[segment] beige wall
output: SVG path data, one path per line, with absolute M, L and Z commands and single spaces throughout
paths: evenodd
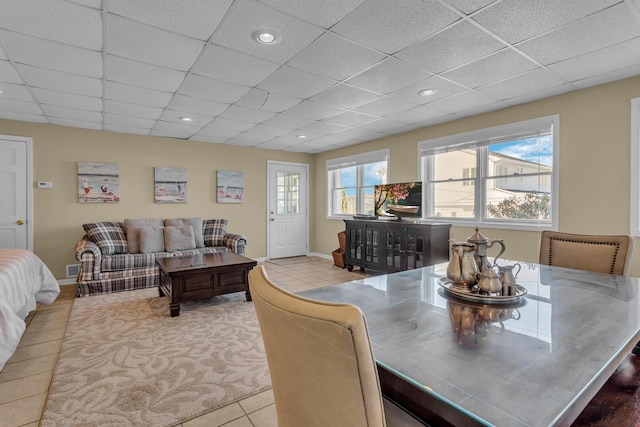
M 337 247 L 337 233 L 345 228 L 342 221 L 326 219 L 326 191 L 325 164 L 328 159 L 385 148 L 390 148 L 389 182 L 411 180 L 418 178 L 417 145 L 422 140 L 470 131 L 548 115 L 560 114 L 559 195 L 559 230 L 567 232 L 603 234 L 629 234 L 630 150 L 630 99 L 640 96 L 640 76 L 632 78 L 570 93 L 418 130 L 321 154 L 315 156 L 315 195 L 316 217 L 313 250 L 327 254 Z M 486 228 L 481 230 L 486 237 L 504 239 L 507 249 L 505 257 L 534 262 L 538 257 L 539 233 Z M 456 240 L 464 240 L 474 232 L 471 228 L 453 227 L 451 237 Z M 640 248 L 632 259 L 631 275 L 640 276 Z
M 53 181 L 54 189 L 34 189 L 34 251 L 48 264 L 59 279 L 64 278 L 64 265 L 74 263 L 73 247 L 82 234 L 81 223 L 151 216 L 158 217 L 191 216 L 229 219 L 231 231 L 247 234 L 249 241 L 247 254 L 253 258 L 266 257 L 266 160 L 310 163 L 310 251 L 328 255 L 338 246 L 337 233 L 344 228 L 342 221 L 326 219 L 326 159 L 386 148 L 390 149 L 390 182 L 417 179 L 417 143 L 424 140 L 554 114 L 560 114 L 560 180 L 559 227 L 560 231 L 609 234 L 629 232 L 629 177 L 630 99 L 640 96 L 640 76 L 633 78 L 582 90 L 489 113 L 474 116 L 313 156 L 293 153 L 70 128 L 58 126 L 0 120 L 0 134 L 33 137 L 34 181 Z M 77 161 L 117 162 L 120 166 L 121 202 L 112 204 L 79 204 L 76 195 L 76 165 Z M 154 204 L 153 199 L 153 166 L 187 167 L 189 203 L 183 204 Z M 539 233 L 494 229 L 482 229 L 487 237 L 504 239 L 507 246 L 506 257 L 528 261 L 537 261 Z M 215 175 L 217 170 L 239 170 L 245 173 L 245 202 L 241 204 L 218 204 L 215 200 Z M 469 228 L 453 227 L 451 237 L 462 241 L 474 231 Z M 631 274 L 640 277 L 640 249 L 633 258 Z
M 81 225 L 88 222 L 122 220 L 126 218 L 157 217 L 161 218 L 195 216 L 206 218 L 225 218 L 229 220 L 229 231 L 245 234 L 248 238 L 247 256 L 258 258 L 266 256 L 266 196 L 267 160 L 274 160 L 309 164 L 313 171 L 311 155 L 163 138 L 70 128 L 59 126 L 0 120 L 0 134 L 32 137 L 33 141 L 34 219 L 34 251 L 51 269 L 58 280 L 65 278 L 65 265 L 78 263 L 74 258 L 74 246 L 84 233 Z M 121 201 L 117 203 L 77 203 L 77 165 L 78 161 L 114 162 L 119 164 Z M 188 203 L 170 204 L 154 204 L 154 166 L 169 167 L 183 167 L 187 169 L 188 189 Z M 216 170 L 244 171 L 244 202 L 240 204 L 217 204 L 216 199 Z M 36 181 L 53 181 L 53 189 L 36 189 Z

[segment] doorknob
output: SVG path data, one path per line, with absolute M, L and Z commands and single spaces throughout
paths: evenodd
M 275 221 L 275 219 L 274 218 L 270 218 L 270 221 Z
M 24 221 L 22 220 L 17 220 L 17 224 L 19 225 L 23 225 L 24 223 Z

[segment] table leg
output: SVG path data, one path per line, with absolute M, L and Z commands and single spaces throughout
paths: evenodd
M 246 297 L 246 301 L 252 301 L 252 297 L 250 292 L 248 289 L 245 293 Z
M 170 313 L 171 317 L 175 317 L 179 316 L 180 308 L 180 304 L 178 303 L 170 303 Z

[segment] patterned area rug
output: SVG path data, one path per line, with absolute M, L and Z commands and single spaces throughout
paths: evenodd
M 286 266 L 291 265 L 311 262 L 322 261 L 323 259 L 319 257 L 315 256 L 298 256 L 294 257 L 276 259 L 272 259 L 267 261 L 267 262 L 281 266 Z
M 244 293 L 219 296 L 206 301 L 181 304 L 180 317 L 169 317 L 168 299 L 158 297 L 158 290 L 154 288 L 75 299 L 40 426 L 102 426 L 106 425 L 131 426 L 170 426 L 270 388 L 270 379 L 258 323 L 252 303 L 244 301 Z

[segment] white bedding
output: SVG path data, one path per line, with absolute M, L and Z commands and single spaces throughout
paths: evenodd
M 47 266 L 32 251 L 17 249 L 0 249 L 0 370 L 2 370 L 7 361 L 14 352 L 26 328 L 25 319 L 29 312 L 36 308 L 36 302 L 44 304 L 51 304 L 59 294 L 60 289 L 57 281 Z

